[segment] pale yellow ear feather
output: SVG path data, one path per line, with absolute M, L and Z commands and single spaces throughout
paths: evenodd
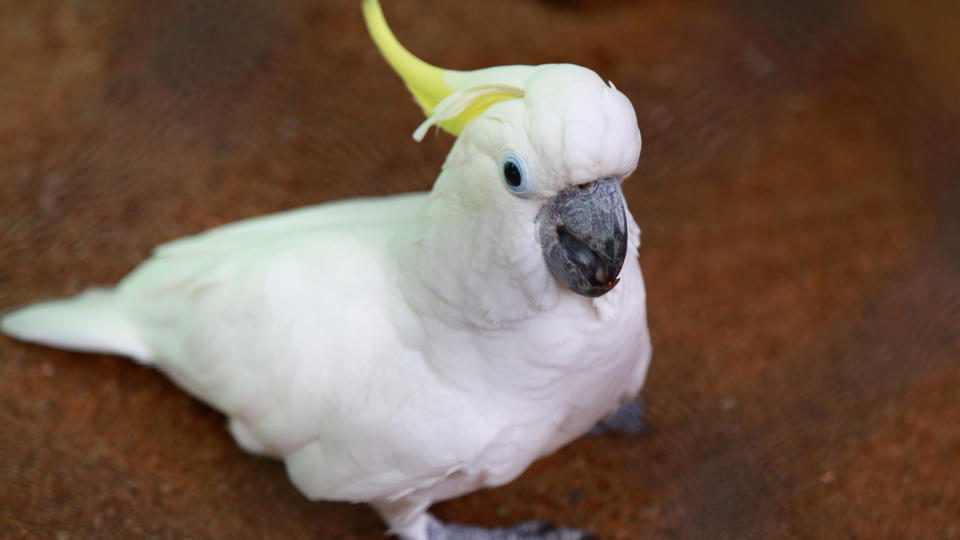
M 414 131 L 413 138 L 420 143 L 431 126 L 436 125 L 440 126 L 452 133 L 459 134 L 468 122 L 475 118 L 491 105 L 496 102 L 524 96 L 523 89 L 517 86 L 505 85 L 495 85 L 454 91 L 440 102 L 434 109 L 433 113 Z
M 493 74 L 496 68 L 471 72 L 460 72 L 442 69 L 431 65 L 414 56 L 401 45 L 388 26 L 378 0 L 364 0 L 362 7 L 365 20 L 372 39 L 386 60 L 401 78 L 428 119 L 414 134 L 414 138 L 419 141 L 431 125 L 437 125 L 455 136 L 460 134 L 464 127 L 493 103 L 522 96 L 524 88 L 512 82 L 515 77 L 509 77 L 510 81 L 492 80 L 486 81 L 476 75 Z M 438 110 L 438 106 L 454 93 L 459 94 L 454 100 L 455 106 Z M 470 84 L 449 84 L 450 80 L 469 82 Z M 462 102 L 465 97 L 471 98 L 466 102 Z M 516 72 L 511 65 L 511 73 Z

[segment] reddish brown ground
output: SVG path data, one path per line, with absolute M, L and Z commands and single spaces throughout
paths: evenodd
M 645 391 L 652 430 L 644 437 L 584 439 L 539 463 L 511 485 L 437 506 L 444 519 L 494 525 L 534 518 L 584 526 L 607 538 L 960 538 L 960 12 L 948 2 L 783 2 L 742 1 L 724 9 L 663 1 L 424 2 L 383 0 L 388 16 L 409 48 L 441 66 L 467 68 L 509 63 L 575 62 L 595 68 L 633 99 L 646 145 L 638 170 L 626 186 L 628 200 L 645 233 L 640 258 L 647 276 L 655 359 Z M 158 243 L 241 218 L 355 195 L 374 195 L 428 188 L 451 143 L 444 135 L 416 145 L 409 139 L 420 113 L 369 43 L 355 1 L 277 2 L 237 0 L 115 2 L 34 0 L 0 5 L 0 309 L 120 279 Z M 112 357 L 77 355 L 0 339 L 0 538 L 382 538 L 377 516 L 364 506 L 308 502 L 288 483 L 280 464 L 244 455 L 223 431 L 223 417 L 180 392 L 158 373 Z

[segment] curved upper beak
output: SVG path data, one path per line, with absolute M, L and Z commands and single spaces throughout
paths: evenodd
M 627 243 L 625 210 L 617 178 L 607 178 L 565 189 L 543 205 L 537 216 L 543 255 L 549 269 L 556 278 L 573 292 L 590 297 L 598 297 L 612 289 L 619 281 L 618 277 L 626 255 Z

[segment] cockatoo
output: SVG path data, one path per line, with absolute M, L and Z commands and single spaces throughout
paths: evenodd
M 468 71 L 441 70 L 414 57 L 394 37 L 376 0 L 365 0 L 362 9 L 372 38 L 428 117 L 414 135 L 419 140 L 434 125 L 458 136 L 430 192 L 342 201 L 239 222 L 166 244 L 113 288 L 91 290 L 76 297 L 29 306 L 2 318 L 2 331 L 19 339 L 80 351 L 119 354 L 156 367 L 186 391 L 227 415 L 230 434 L 245 451 L 283 460 L 290 480 L 307 498 L 371 503 L 397 537 L 405 540 L 547 538 L 578 538 L 577 530 L 526 524 L 501 530 L 444 524 L 427 513 L 431 503 L 512 481 L 536 459 L 581 436 L 606 417 L 626 417 L 645 377 L 651 352 L 646 316 L 644 283 L 636 256 L 640 232 L 624 201 L 620 185 L 637 166 L 642 140 L 629 98 L 588 69 L 574 65 L 507 66 Z

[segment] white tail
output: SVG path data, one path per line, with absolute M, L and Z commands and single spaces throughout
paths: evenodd
M 32 305 L 6 315 L 0 322 L 0 330 L 14 338 L 60 348 L 85 352 L 113 354 L 127 356 L 143 363 L 149 362 L 152 356 L 148 348 L 139 337 L 135 327 L 121 311 L 117 309 L 113 293 L 107 289 L 92 289 L 75 297 Z

